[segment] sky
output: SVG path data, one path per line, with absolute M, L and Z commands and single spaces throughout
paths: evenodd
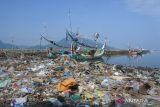
M 118 48 L 128 48 L 128 44 L 131 47 L 136 48 L 155 49 L 159 49 L 160 43 L 160 8 L 160 0 L 0 0 L 0 38 L 3 42 L 12 43 L 12 39 L 14 44 L 19 45 L 26 45 L 30 46 L 39 44 L 40 40 L 40 34 L 44 32 L 46 37 L 55 41 L 58 41 L 65 37 L 66 29 L 73 30 L 71 31 L 75 32 L 79 31 L 80 35 L 84 35 L 82 37 L 90 38 L 93 39 L 94 33 L 98 32 L 100 35 L 100 41 L 104 41 L 105 37 L 109 40 L 108 43 L 110 46 Z M 70 28 L 69 13 L 69 9 L 70 11 L 71 26 Z M 42 40 L 42 44 L 46 44 L 46 42 Z

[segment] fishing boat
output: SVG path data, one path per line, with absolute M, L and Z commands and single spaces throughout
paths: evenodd
M 101 58 L 104 54 L 105 53 L 106 41 L 105 41 L 102 47 L 103 48 L 100 48 L 95 50 L 91 50 L 87 53 L 89 54 L 84 54 L 83 52 L 81 53 L 75 53 L 71 54 L 71 58 L 78 60 L 90 60 L 97 59 Z
M 129 56 L 136 56 L 141 55 L 145 53 L 145 50 L 141 49 L 135 49 L 133 50 L 129 50 L 128 53 Z
M 53 52 L 53 50 L 52 49 L 48 50 L 48 57 L 51 58 L 55 58 L 59 55 L 67 54 L 71 56 L 71 58 L 78 60 L 91 60 L 101 58 L 105 52 L 106 42 L 106 40 L 104 43 L 102 47 L 103 48 L 98 48 L 91 46 L 88 45 L 83 43 L 79 42 L 77 37 L 74 36 L 76 35 L 72 32 L 67 31 L 66 35 L 70 37 L 72 41 L 71 46 L 71 51 L 59 52 Z M 68 48 L 66 47 L 62 46 L 53 41 L 49 40 L 42 35 L 41 36 L 41 37 L 50 43 L 57 46 L 61 48 Z M 88 49 L 87 53 L 84 48 L 80 53 L 80 51 L 78 52 L 76 51 L 79 50 L 80 47 L 79 46 L 77 50 L 76 48 L 77 48 L 77 44 L 79 44 L 81 46 L 87 47 Z
M 139 52 L 135 51 L 131 50 L 133 51 L 129 50 L 128 53 L 129 56 L 137 56 L 139 54 L 137 53 Z

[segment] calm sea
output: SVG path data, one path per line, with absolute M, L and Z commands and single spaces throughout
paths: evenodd
M 140 66 L 144 67 L 148 66 L 146 67 L 151 67 L 160 68 L 160 52 L 151 52 L 153 53 L 146 54 L 142 56 L 133 57 L 123 56 L 114 56 L 110 57 L 104 56 L 103 59 L 105 63 L 114 64 L 118 64 L 130 66 Z

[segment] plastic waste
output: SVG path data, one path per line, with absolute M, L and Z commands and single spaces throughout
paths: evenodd
M 91 99 L 94 97 L 93 94 L 85 92 L 87 93 L 84 94 L 86 98 Z
M 78 95 L 72 95 L 71 98 L 74 102 L 75 101 L 80 100 L 81 97 Z
M 24 104 L 14 104 L 14 107 L 25 107 Z
M 1 79 L 2 77 L 6 77 L 8 75 L 7 71 L 0 69 L 0 75 Z
M 32 81 L 42 83 L 44 82 L 44 79 L 36 77 L 37 78 L 32 78 Z
M 90 105 L 85 105 L 85 107 L 90 107 Z
M 57 83 L 59 81 L 55 78 L 51 78 L 50 81 L 53 83 Z
M 30 69 L 34 72 L 36 71 L 40 71 L 40 70 L 45 68 L 45 65 L 40 65 L 38 66 L 34 65 L 34 67 Z
M 48 101 L 49 101 L 56 107 L 61 107 L 63 105 L 60 101 L 55 98 L 49 98 Z
M 119 98 L 115 100 L 117 106 L 120 107 L 121 107 L 121 104 L 122 106 L 125 102 L 125 100 L 123 98 Z
M 38 76 L 47 76 L 45 71 L 41 71 L 36 74 Z
M 69 78 L 65 80 L 57 85 L 58 92 L 59 91 L 63 91 L 68 90 L 70 86 L 72 86 L 76 85 L 76 83 L 75 79 L 71 78 Z
M 83 87 L 82 86 L 78 86 L 78 88 L 79 92 L 77 93 L 81 94 L 83 91 Z
M 93 103 L 94 107 L 99 107 L 100 106 L 100 102 L 99 99 L 97 99 L 93 101 Z
M 88 84 L 88 87 L 90 91 L 94 91 L 95 87 L 95 83 L 91 82 Z
M 60 71 L 64 70 L 64 67 L 63 66 L 59 66 L 53 69 L 56 71 Z
M 0 88 L 8 87 L 11 83 L 11 79 L 8 79 L 4 80 L 0 80 Z
M 94 96 L 101 98 L 104 96 L 104 92 L 99 90 L 96 90 L 95 88 L 94 92 Z
M 112 100 L 111 94 L 107 92 L 106 92 L 104 96 L 103 95 L 103 99 L 102 99 L 104 104 L 107 104 L 111 102 Z
M 20 89 L 21 92 L 28 93 L 33 93 L 33 89 L 32 88 L 24 87 Z
M 8 100 L 11 98 L 17 98 L 17 103 L 12 106 L 21 107 L 26 107 L 31 105 L 35 106 L 42 105 L 40 106 L 47 104 L 46 101 L 53 104 L 56 107 L 64 106 L 66 104 L 70 104 L 77 107 L 92 106 L 97 107 L 101 107 L 101 103 L 105 107 L 113 103 L 117 106 L 123 106 L 123 98 L 139 98 L 143 97 L 147 99 L 149 98 L 149 102 L 154 100 L 153 104 L 158 104 L 160 94 L 159 79 L 159 69 L 155 69 L 128 67 L 127 66 L 119 67 L 115 65 L 106 64 L 100 61 L 88 61 L 82 62 L 76 61 L 67 56 L 60 56 L 55 59 L 46 59 L 45 57 L 41 58 L 34 56 L 35 57 L 30 59 L 25 57 L 19 60 L 20 59 L 11 60 L 9 59 L 0 64 L 1 68 L 0 67 L 0 98 L 3 99 Z M 23 98 L 23 96 L 27 96 L 27 101 L 19 99 L 18 98 Z M 114 98 L 119 95 L 122 97 Z M 47 54 L 44 52 L 45 56 Z M 1 69 L 5 69 L 3 71 Z M 0 101 L 1 106 L 1 99 Z
M 117 65 L 113 65 L 112 70 L 114 71 L 118 70 L 116 68 Z
M 151 96 L 155 96 L 157 93 L 155 88 L 150 89 L 152 90 L 148 90 L 148 94 L 153 95 Z
M 117 76 L 121 74 L 118 72 L 113 73 Z
M 138 82 L 134 82 L 132 86 L 133 87 L 133 91 L 138 92 L 140 88 L 140 84 Z
M 47 67 L 48 65 L 49 67 L 53 65 L 54 63 L 55 62 L 51 62 L 47 63 Z
M 2 95 L 4 94 L 0 92 L 0 97 L 4 96 Z
M 105 87 L 109 86 L 109 80 L 108 79 L 104 79 L 101 83 L 102 88 L 103 87 Z
M 23 104 L 27 102 L 27 97 L 23 97 L 19 98 L 15 98 L 15 104 Z
M 65 71 L 63 75 L 64 77 L 68 77 L 72 76 L 72 73 L 68 71 Z

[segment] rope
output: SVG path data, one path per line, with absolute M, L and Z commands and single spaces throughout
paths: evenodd
M 78 39 L 73 37 L 72 35 L 74 35 L 71 31 L 70 33 L 67 29 L 66 34 L 66 41 L 68 39 L 68 35 L 71 39 L 71 40 L 79 44 L 79 45 L 91 48 L 97 48 L 83 43 L 79 41 L 78 40 Z
M 42 38 L 43 38 L 48 42 L 56 46 L 63 48 L 70 48 L 68 47 L 67 47 L 60 45 L 53 41 L 49 40 L 42 35 L 40 34 Z

